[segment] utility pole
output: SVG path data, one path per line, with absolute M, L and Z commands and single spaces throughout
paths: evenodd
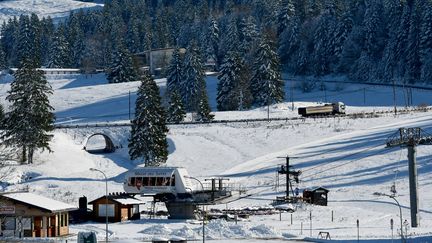
M 295 179 L 296 182 L 298 182 L 298 178 L 301 173 L 300 169 L 299 171 L 290 170 L 290 168 L 293 166 L 290 166 L 290 158 L 288 155 L 285 157 L 277 157 L 280 158 L 285 158 L 286 160 L 286 165 L 282 165 L 278 171 L 278 174 L 286 174 L 286 192 L 285 201 L 291 201 L 291 198 L 289 194 L 290 190 L 292 191 L 292 187 L 290 177 L 290 175 L 293 175 Z M 294 197 L 294 193 L 293 191 L 293 195 Z
M 399 131 L 388 138 L 386 143 L 386 147 L 392 147 L 399 146 L 408 148 L 409 178 L 410 198 L 411 220 L 411 227 L 418 227 L 419 223 L 419 219 L 418 184 L 417 174 L 416 151 L 416 145 L 432 145 L 432 135 L 430 135 L 425 132 L 420 128 L 400 128 Z

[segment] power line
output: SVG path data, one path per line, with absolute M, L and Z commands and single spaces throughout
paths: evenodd
M 323 170 L 319 172 L 302 177 L 302 179 L 306 178 L 313 177 L 320 174 L 325 172 L 331 170 L 344 166 L 351 163 L 356 162 L 369 157 L 372 156 L 380 154 L 385 152 L 388 150 L 383 149 L 381 150 L 380 150 L 375 153 L 373 153 L 364 157 L 352 160 L 342 164 L 331 167 L 325 170 Z
M 343 160 L 352 156 L 357 155 L 361 153 L 365 152 L 378 147 L 382 145 L 375 145 L 377 146 L 370 147 L 366 149 L 364 149 L 360 151 L 354 152 L 356 153 L 349 154 L 332 161 L 331 163 L 332 163 Z M 322 165 L 318 165 L 311 168 L 305 169 L 307 170 L 302 170 L 303 173 L 308 171 L 313 170 L 319 167 L 322 167 Z M 331 152 L 333 150 L 331 150 L 327 152 Z M 339 149 L 335 149 L 333 151 L 337 150 Z

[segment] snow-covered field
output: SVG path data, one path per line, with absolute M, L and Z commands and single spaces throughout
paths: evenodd
M 68 16 L 72 10 L 93 8 L 103 6 L 101 4 L 71 0 L 7 0 L 5 1 L 0 1 L 0 23 L 14 17 L 14 16 L 18 17 L 23 14 L 24 15 L 29 15 L 33 13 L 37 14 L 41 18 L 51 16 L 52 19 L 61 18 Z
M 399 209 L 392 199 L 373 194 L 377 192 L 388 193 L 391 185 L 396 183 L 397 197 L 402 207 L 403 219 L 410 221 L 407 155 L 405 148 L 385 148 L 385 140 L 400 127 L 420 127 L 432 133 L 432 113 L 419 112 L 394 116 L 390 114 L 379 117 L 360 119 L 335 118 L 227 124 L 185 125 L 170 126 L 169 138 L 170 154 L 167 166 L 185 166 L 190 174 L 201 179 L 217 176 L 227 176 L 231 183 L 245 187 L 251 196 L 215 208 L 237 208 L 269 205 L 273 199 L 284 194 L 283 187 L 275 188 L 276 168 L 285 161 L 279 158 L 288 155 L 294 157 L 291 162 L 294 167 L 303 171 L 299 184 L 295 186 L 301 189 L 317 186 L 324 186 L 330 190 L 328 206 L 296 205 L 297 209 L 293 214 L 284 213 L 280 222 L 279 215 L 251 217 L 247 220 L 238 222 L 212 221 L 206 226 L 207 238 L 223 240 L 218 242 L 235 242 L 239 239 L 250 239 L 243 242 L 258 242 L 261 238 L 291 239 L 316 238 L 320 231 L 329 232 L 333 240 L 357 240 L 356 219 L 360 224 L 360 239 L 391 242 L 390 218 L 395 222 L 394 236 L 398 239 L 397 230 L 399 226 Z M 28 187 L 31 191 L 76 205 L 79 196 L 85 195 L 91 200 L 104 194 L 104 179 L 97 173 L 88 170 L 94 167 L 106 172 L 109 179 L 109 192 L 122 192 L 123 172 L 140 165 L 140 161 L 129 161 L 127 152 L 128 127 L 110 128 L 62 129 L 55 131 L 52 145 L 53 153 L 38 154 L 36 164 L 31 166 L 16 166 L 8 179 L 16 183 L 6 189 L 12 189 Z M 58 123 L 67 124 L 127 121 L 129 114 L 129 91 L 133 104 L 138 83 L 108 84 L 102 74 L 86 78 L 80 75 L 49 78 L 55 92 L 50 101 L 56 110 Z M 270 106 L 270 117 L 296 117 L 296 107 L 316 102 L 331 101 L 343 101 L 348 105 L 347 112 L 353 112 L 392 109 L 393 99 L 391 88 L 356 85 L 346 85 L 342 91 L 335 91 L 331 83 L 326 92 L 316 91 L 306 94 L 294 89 L 294 112 L 290 102 Z M 120 242 L 126 240 L 133 241 L 150 240 L 156 236 L 179 236 L 191 239 L 201 239 L 201 227 L 197 221 L 168 220 L 163 218 L 151 219 L 142 218 L 138 221 L 110 224 L 110 238 Z M 416 237 L 417 242 L 432 242 L 432 146 L 418 146 L 418 161 L 420 208 L 420 227 L 406 229 L 411 238 Z M 87 137 L 96 132 L 105 132 L 122 148 L 111 154 L 99 155 L 88 154 L 82 149 Z M 230 112 L 216 112 L 216 119 L 267 118 L 267 108 L 257 108 L 248 111 Z M 73 233 L 85 230 L 97 231 L 99 239 L 104 239 L 105 224 L 89 223 L 70 226 Z M 431 103 L 431 92 L 413 90 L 414 105 Z M 216 77 L 208 77 L 208 87 L 211 104 L 215 108 Z M 4 106 L 10 79 L 4 78 L 0 83 L 0 96 Z M 403 91 L 398 89 L 398 106 L 403 106 Z M 158 80 L 158 84 L 164 89 L 164 80 Z M 310 227 L 310 214 L 312 214 L 312 231 Z M 287 100 L 291 93 L 287 86 Z

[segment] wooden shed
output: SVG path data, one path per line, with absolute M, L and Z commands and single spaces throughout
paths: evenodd
M 329 190 L 325 188 L 321 187 L 314 187 L 316 188 L 306 189 L 303 192 L 303 200 L 312 204 L 324 206 L 327 206 L 328 200 L 328 194 Z
M 88 203 L 93 206 L 93 213 L 92 218 L 96 221 L 105 222 L 106 218 L 106 211 L 108 214 L 108 220 L 111 222 L 119 222 L 123 221 L 130 220 L 140 219 L 139 205 L 144 204 L 144 202 L 128 194 L 123 193 L 121 194 L 113 194 L 108 196 L 108 205 L 106 202 L 106 197 L 104 196 L 98 198 Z
M 55 237 L 64 236 L 69 234 L 69 211 L 77 209 L 74 206 L 45 197 L 27 192 L 18 192 L 14 193 L 0 194 L 0 219 L 1 223 L 0 232 L 0 236 L 5 237 Z

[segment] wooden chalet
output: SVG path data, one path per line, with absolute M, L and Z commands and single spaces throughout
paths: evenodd
M 119 222 L 123 221 L 140 219 L 139 205 L 145 204 L 144 202 L 128 194 L 123 193 L 119 194 L 108 194 L 108 204 L 106 203 L 106 199 L 105 195 L 87 203 L 93 206 L 93 212 L 92 219 L 101 222 L 105 222 L 106 218 L 106 211 L 108 214 L 108 218 L 109 222 Z
M 2 237 L 55 237 L 64 236 L 69 234 L 69 211 L 77 209 L 74 206 L 45 197 L 27 192 L 19 192 L 15 193 L 6 193 L 0 194 L 0 219 L 1 223 L 0 232 L 0 241 Z

